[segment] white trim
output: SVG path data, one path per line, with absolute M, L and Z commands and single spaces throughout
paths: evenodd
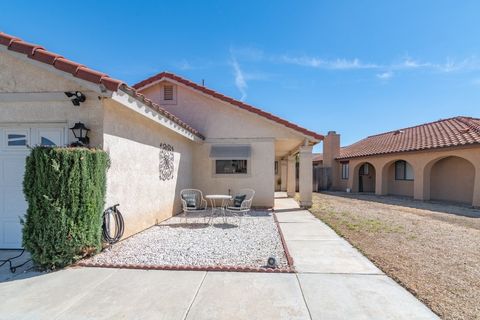
M 204 141 L 188 130 L 182 127 L 178 124 L 162 115 L 151 108 L 125 92 L 120 90 L 113 93 L 111 99 L 138 113 L 147 118 L 154 121 L 159 124 L 181 135 L 190 140 L 197 142 L 202 142 Z
M 282 124 L 259 115 L 254 112 L 249 111 L 235 105 L 231 103 L 227 102 L 208 94 L 177 81 L 166 77 L 162 77 L 162 78 L 142 87 L 138 88 L 137 90 L 145 89 L 163 81 L 167 81 L 183 87 L 196 92 L 206 97 L 210 98 L 214 100 L 230 106 L 247 113 L 255 115 L 264 120 L 270 123 L 281 127 L 286 129 L 295 134 L 304 137 L 302 138 L 307 138 L 313 142 L 317 143 L 321 142 L 321 140 L 305 134 L 298 131 L 292 128 L 290 128 Z

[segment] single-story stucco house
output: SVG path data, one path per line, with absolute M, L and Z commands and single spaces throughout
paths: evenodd
M 291 168 L 288 175 L 284 172 L 283 180 L 292 196 L 295 191 L 295 163 L 299 158 L 300 203 L 306 207 L 311 206 L 312 180 L 312 147 L 323 139 L 322 135 L 305 129 L 271 114 L 170 73 L 161 73 L 132 86 L 42 48 L 4 33 L 0 34 L 0 248 L 21 248 L 21 225 L 19 221 L 26 209 L 22 188 L 25 158 L 29 153 L 28 145 L 69 145 L 77 141 L 70 129 L 78 122 L 89 128 L 89 146 L 101 148 L 109 153 L 111 166 L 107 174 L 106 207 L 119 203 L 125 219 L 125 238 L 182 211 L 178 192 L 185 188 L 199 188 L 206 194 L 223 194 L 232 193 L 241 188 L 251 188 L 256 191 L 253 207 L 272 207 L 274 203 L 275 177 L 275 162 L 285 158 L 285 167 Z
M 346 147 L 340 147 L 340 135 L 332 131 L 325 135 L 321 166 L 325 173 L 321 189 L 344 190 L 348 189 L 352 192 L 369 192 L 381 195 L 396 195 L 412 197 L 419 200 L 442 200 L 469 204 L 480 208 L 480 119 L 463 116 L 450 118 L 370 136 Z

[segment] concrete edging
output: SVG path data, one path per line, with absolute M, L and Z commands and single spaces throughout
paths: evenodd
M 291 268 L 295 273 L 293 257 L 291 256 L 287 246 L 286 241 L 284 237 L 283 233 L 275 213 L 273 211 L 273 217 L 279 233 L 283 248 L 287 259 L 288 267 Z
M 193 271 L 204 271 L 245 272 L 268 273 L 294 273 L 293 267 L 281 268 L 275 269 L 258 267 L 224 266 L 197 266 L 175 265 L 170 265 L 158 266 L 142 264 L 105 264 L 80 261 L 73 266 L 108 268 L 134 269 L 151 270 L 160 270 Z

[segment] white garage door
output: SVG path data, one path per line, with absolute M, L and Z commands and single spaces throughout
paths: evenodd
M 20 220 L 25 214 L 27 206 L 23 192 L 23 179 L 25 167 L 25 160 L 30 151 L 27 146 L 40 145 L 54 146 L 57 145 L 64 145 L 66 129 L 65 127 L 54 127 L 50 126 L 32 127 L 17 126 L 0 126 L 0 248 L 22 248 L 22 236 Z

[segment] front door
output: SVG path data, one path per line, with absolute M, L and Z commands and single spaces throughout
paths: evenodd
M 20 220 L 25 214 L 27 206 L 23 192 L 23 179 L 25 168 L 25 160 L 30 152 L 28 146 L 41 145 L 51 146 L 60 145 L 64 145 L 65 137 L 65 128 L 48 126 L 38 127 L 16 126 L 0 126 L 0 249 L 22 248 L 22 227 Z

